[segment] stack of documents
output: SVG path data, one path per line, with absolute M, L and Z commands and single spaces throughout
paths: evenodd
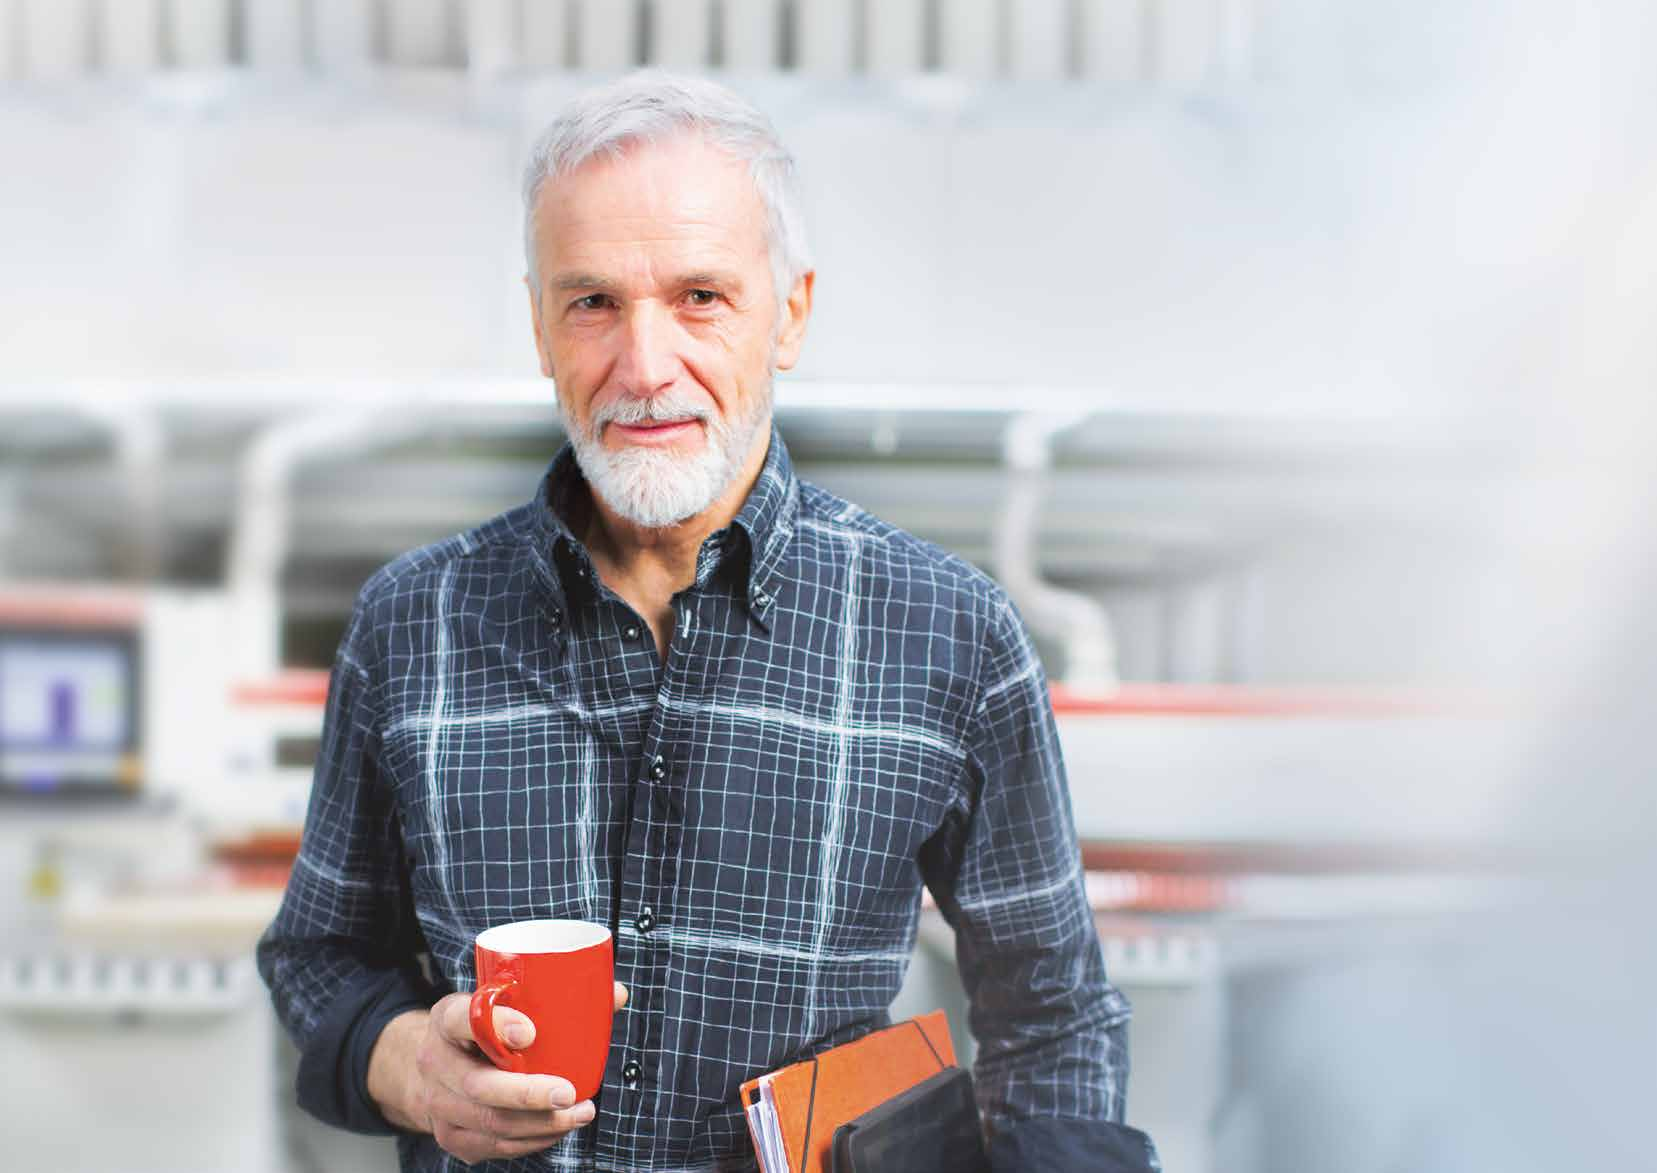
M 749 1127 L 762 1173 L 791 1173 L 781 1133 L 773 1085 L 778 1073 L 768 1073 L 758 1080 L 758 1094 L 746 1109 Z
M 834 1134 L 838 1128 L 956 1063 L 943 1011 L 935 1011 L 877 1031 L 808 1060 L 743 1083 L 742 1097 L 761 1173 L 828 1173 Z

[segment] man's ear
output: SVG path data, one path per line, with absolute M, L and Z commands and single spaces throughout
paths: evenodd
M 781 328 L 778 332 L 775 365 L 778 370 L 789 370 L 796 364 L 802 347 L 813 302 L 815 272 L 809 270 L 798 279 L 783 308 Z
M 530 276 L 526 274 L 523 280 L 529 299 L 534 340 L 542 373 L 546 378 L 553 378 L 553 372 L 550 351 L 545 338 L 540 312 L 540 302 Z

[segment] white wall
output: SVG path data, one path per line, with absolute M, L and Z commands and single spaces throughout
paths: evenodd
M 1053 381 L 1153 398 L 1365 397 L 1432 402 L 1500 336 L 1503 368 L 1521 381 L 1550 364 L 1549 338 L 1524 327 L 1560 310 L 1570 296 L 1560 255 L 1580 191 L 1571 166 L 1588 150 L 1559 135 L 1559 169 L 1512 183 L 1532 156 L 1518 141 L 1485 141 L 1481 100 L 1443 93 L 1428 101 L 1332 98 L 1325 110 L 1243 89 L 1199 102 L 1082 87 L 912 88 L 777 79 L 745 83 L 782 126 L 803 166 L 820 271 L 818 315 L 799 375 L 824 379 Z M 361 89 L 285 89 L 234 78 L 192 79 L 137 90 L 46 93 L 0 100 L 0 256 L 0 361 L 10 377 L 64 378 L 222 373 L 534 375 L 520 276 L 517 167 L 534 128 L 579 81 L 571 78 L 475 93 L 457 79 L 363 81 Z M 1490 147 L 1480 171 L 1467 175 L 1461 148 L 1476 140 Z M 1492 271 L 1491 250 L 1520 239 L 1525 247 Z M 1466 329 L 1447 334 L 1444 319 L 1459 314 Z

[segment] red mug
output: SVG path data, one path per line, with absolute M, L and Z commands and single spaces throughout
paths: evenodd
M 578 1101 L 591 1098 L 599 1091 L 608 1054 L 614 1013 L 613 940 L 605 926 L 574 920 L 528 920 L 496 926 L 479 934 L 474 944 L 478 984 L 470 1003 L 470 1022 L 474 1040 L 497 1067 L 513 1072 L 557 1075 L 571 1081 Z M 525 1014 L 535 1025 L 535 1042 L 521 1051 L 509 1049 L 495 1033 L 493 1010 L 498 1003 Z

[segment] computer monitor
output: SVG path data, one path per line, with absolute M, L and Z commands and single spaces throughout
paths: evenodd
M 123 626 L 111 628 L 0 623 L 0 791 L 12 796 L 83 796 L 137 794 L 141 779 L 139 640 L 135 630 Z

